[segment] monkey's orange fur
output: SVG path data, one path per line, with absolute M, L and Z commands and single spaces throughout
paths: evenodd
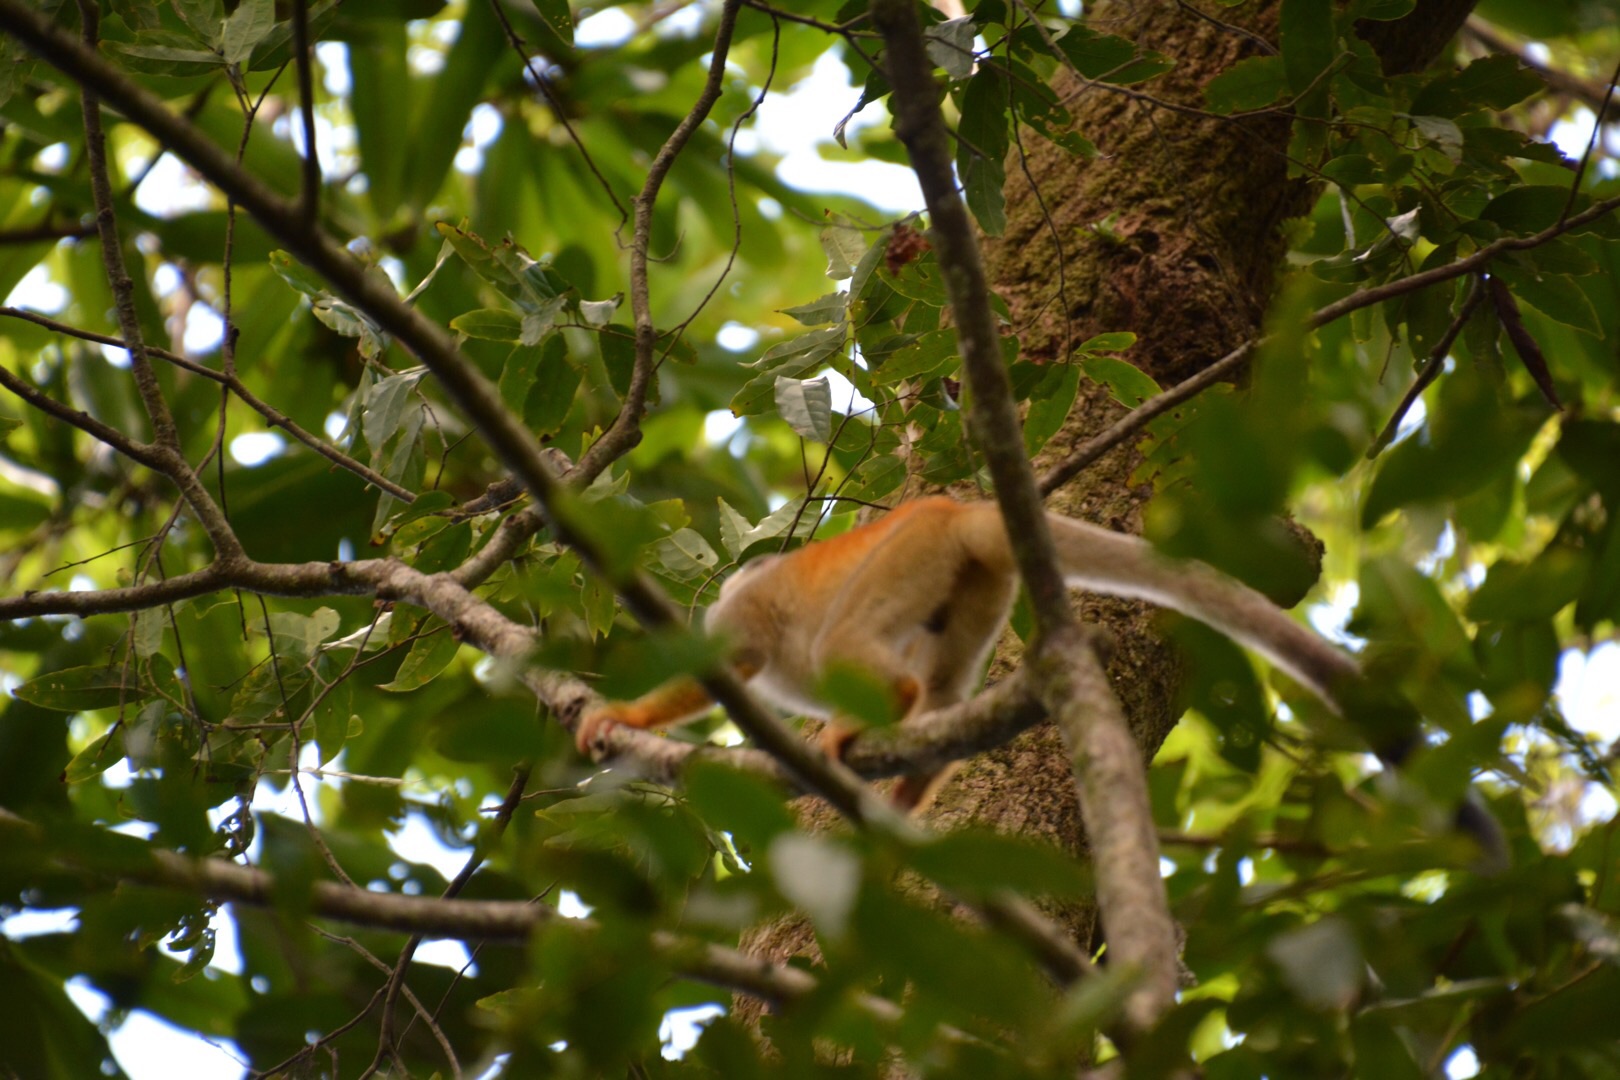
M 784 555 L 755 559 L 728 580 L 707 615 L 706 631 L 725 640 L 733 668 L 774 704 L 806 715 L 827 716 L 830 710 L 816 695 L 829 668 L 847 664 L 864 668 L 888 685 L 906 718 L 965 700 L 978 685 L 986 659 L 1010 612 L 1017 581 L 1013 554 L 996 506 L 935 497 L 908 502 L 871 523 Z M 1048 514 L 1061 567 L 1068 581 L 1095 591 L 1146 599 L 1181 611 L 1258 650 L 1335 705 L 1335 689 L 1358 674 L 1355 662 L 1297 623 L 1256 591 L 1201 564 L 1166 560 L 1140 539 Z M 641 728 L 671 724 L 706 710 L 713 702 L 695 679 L 677 679 L 633 702 L 609 702 L 585 715 L 575 736 L 582 751 L 590 749 L 605 726 L 616 723 Z M 856 729 L 833 717 L 822 745 L 839 754 Z M 928 797 L 929 778 L 914 779 L 898 790 L 897 801 L 910 805 Z

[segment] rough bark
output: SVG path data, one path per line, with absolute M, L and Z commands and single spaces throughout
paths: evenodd
M 1172 110 L 1097 86 L 1059 79 L 1058 86 L 1082 131 L 1101 151 L 1093 161 L 1080 161 L 1024 131 L 1008 163 L 1006 234 L 985 243 L 985 261 L 993 287 L 1009 305 L 1024 355 L 1036 360 L 1057 358 L 1068 345 L 1102 332 L 1128 330 L 1139 336 L 1128 358 L 1165 386 L 1188 377 L 1255 335 L 1276 287 L 1286 242 L 1284 223 L 1307 212 L 1315 192 L 1310 183 L 1288 177 L 1289 118 L 1279 114 L 1225 121 Z M 1056 729 L 1044 724 L 997 750 L 974 758 L 941 793 L 927 816 L 936 829 L 973 825 L 1044 838 L 1071 852 L 1085 851 L 1072 772 Z M 1177 68 L 1144 87 L 1157 100 L 1198 108 L 1204 84 L 1233 63 L 1261 52 L 1254 36 L 1276 42 L 1277 2 L 1231 8 L 1200 2 L 1205 18 L 1186 5 L 1102 0 L 1088 7 L 1088 24 L 1131 38 L 1176 59 Z M 1179 718 L 1175 703 L 1180 663 L 1153 628 L 1152 611 L 1139 604 L 1088 596 L 1081 598 L 1082 618 L 1108 628 L 1117 642 L 1109 672 L 1145 758 L 1152 758 Z M 1131 482 L 1138 456 L 1122 446 L 1051 497 L 1051 509 L 1123 531 L 1137 532 L 1149 489 Z M 1364 24 L 1363 31 L 1391 72 L 1417 70 L 1433 60 L 1459 29 L 1473 0 L 1420 0 L 1412 15 L 1395 23 Z M 1082 386 L 1080 400 L 1042 457 L 1054 461 L 1120 415 L 1103 388 Z M 816 953 L 813 934 L 803 920 L 780 920 L 746 934 L 743 949 L 773 962 Z M 1083 944 L 1092 944 L 1095 911 L 1081 898 L 1056 914 Z M 1015 663 L 1016 640 L 1009 632 L 991 672 L 992 679 Z M 815 804 L 802 809 L 812 828 L 832 825 L 827 808 Z M 739 1000 L 737 1012 L 744 1020 L 758 1017 L 758 1005 Z

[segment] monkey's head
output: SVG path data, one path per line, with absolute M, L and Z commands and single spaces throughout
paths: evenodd
M 759 556 L 745 563 L 730 575 L 721 585 L 717 603 L 725 600 L 745 584 L 758 578 L 759 572 L 778 562 L 783 556 L 772 554 Z

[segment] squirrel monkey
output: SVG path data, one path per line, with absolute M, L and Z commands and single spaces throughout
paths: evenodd
M 991 650 L 1010 614 L 1019 579 L 1003 520 L 994 503 L 963 504 L 941 495 L 905 503 L 873 522 L 785 554 L 753 559 L 725 582 L 706 616 L 706 631 L 727 641 L 735 672 L 773 703 L 801 714 L 828 718 L 830 709 L 816 694 L 825 674 L 842 663 L 870 671 L 892 690 L 903 719 L 963 701 L 973 694 Z M 1171 561 L 1141 539 L 1048 513 L 1062 572 L 1069 583 L 1096 592 L 1151 601 L 1204 622 L 1260 653 L 1340 711 L 1342 694 L 1360 679 L 1355 661 L 1300 625 L 1259 592 L 1201 563 Z M 586 753 L 609 724 L 651 728 L 687 719 L 708 709 L 713 700 L 695 679 L 677 678 L 633 702 L 609 702 L 585 714 L 576 732 L 578 747 Z M 937 775 L 903 778 L 893 797 L 901 808 L 918 809 L 944 778 Z M 833 717 L 822 737 L 823 747 L 837 757 L 859 729 Z

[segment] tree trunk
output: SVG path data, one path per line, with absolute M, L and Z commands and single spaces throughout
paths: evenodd
M 984 244 L 989 279 L 1008 306 L 1026 358 L 1052 361 L 1089 336 L 1110 331 L 1134 331 L 1138 340 L 1127 357 L 1164 386 L 1183 380 L 1256 335 L 1278 282 L 1287 220 L 1307 213 L 1318 189 L 1288 175 L 1289 116 L 1277 113 L 1230 120 L 1177 111 L 1115 88 L 1059 79 L 1058 91 L 1100 154 L 1085 162 L 1023 131 L 1007 165 L 1006 234 Z M 1044 723 L 1007 745 L 969 761 L 929 810 L 930 823 L 941 830 L 970 825 L 1041 837 L 1073 853 L 1086 850 L 1072 771 L 1056 729 Z M 1278 3 L 1230 9 L 1211 4 L 1152 4 L 1103 0 L 1088 7 L 1088 23 L 1170 56 L 1177 67 L 1140 88 L 1155 101 L 1199 110 L 1204 84 L 1239 60 L 1264 53 L 1277 38 Z M 1117 643 L 1109 672 L 1146 760 L 1152 758 L 1177 721 L 1178 658 L 1153 630 L 1146 605 L 1087 595 L 1081 599 L 1082 618 L 1109 628 Z M 1139 457 L 1129 445 L 1114 450 L 1052 496 L 1050 509 L 1122 531 L 1137 532 L 1149 488 L 1130 482 Z M 1390 73 L 1421 69 L 1453 38 L 1473 0 L 1421 0 L 1405 20 L 1360 26 Z M 1037 472 L 1113 421 L 1121 412 L 1102 386 L 1086 383 L 1064 426 L 1043 452 Z M 773 960 L 815 954 L 814 934 L 804 919 L 762 925 L 745 936 L 745 949 Z M 1083 897 L 1055 914 L 1083 944 L 1092 945 L 1095 909 Z M 1009 633 L 992 667 L 991 678 L 1017 662 L 1016 639 Z M 818 804 L 802 810 L 813 825 L 831 825 L 831 813 Z M 739 999 L 738 1016 L 757 1018 L 758 1004 Z

